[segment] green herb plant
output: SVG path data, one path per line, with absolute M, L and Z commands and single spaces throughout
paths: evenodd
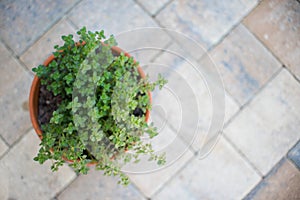
M 148 155 L 149 161 L 154 160 L 159 165 L 165 164 L 165 154 L 155 154 L 150 143 L 141 141 L 141 136 L 147 133 L 151 139 L 159 134 L 153 124 L 148 124 L 145 119 L 145 112 L 152 109 L 148 93 L 157 87 L 162 88 L 166 81 L 160 74 L 156 82 L 150 82 L 148 77 L 142 79 L 138 71 L 138 63 L 123 54 L 113 55 L 111 48 L 117 44 L 113 36 L 105 40 L 104 31 L 96 32 L 87 31 L 84 26 L 78 33 L 79 42 L 75 42 L 72 35 L 62 36 L 64 42 L 62 46 L 55 45 L 54 59 L 48 66 L 40 65 L 32 70 L 40 79 L 42 84 L 56 96 L 60 96 L 62 100 L 59 106 L 52 114 L 50 122 L 41 126 L 43 136 L 38 153 L 34 160 L 42 164 L 47 160 L 52 160 L 51 170 L 56 171 L 67 160 L 73 161 L 68 164 L 78 173 L 86 174 L 89 170 L 88 163 L 94 163 L 96 169 L 103 170 L 104 175 L 119 176 L 119 183 L 126 185 L 130 182 L 128 178 L 121 170 L 121 166 L 129 162 L 139 162 L 139 155 Z

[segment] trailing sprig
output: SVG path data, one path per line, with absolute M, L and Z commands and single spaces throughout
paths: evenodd
M 160 165 L 165 163 L 165 155 L 156 155 L 153 150 L 151 144 L 142 142 L 140 138 L 145 133 L 152 138 L 158 134 L 155 127 L 146 123 L 145 116 L 146 111 L 151 109 L 148 92 L 154 90 L 156 86 L 162 87 L 167 81 L 159 74 L 158 81 L 151 83 L 147 78 L 141 78 L 138 72 L 138 63 L 123 54 L 113 55 L 111 48 L 117 44 L 113 36 L 102 42 L 105 38 L 103 31 L 97 32 L 91 32 L 83 28 L 78 32 L 80 39 L 76 44 L 72 35 L 62 36 L 64 42 L 63 46 L 55 46 L 54 59 L 48 66 L 41 65 L 33 70 L 41 80 L 41 84 L 46 86 L 47 90 L 51 91 L 55 96 L 59 95 L 62 99 L 58 109 L 53 112 L 50 122 L 42 126 L 43 136 L 38 154 L 34 159 L 42 164 L 49 159 L 54 160 L 51 168 L 54 172 L 64 163 L 64 159 L 71 160 L 70 165 L 79 173 L 87 174 L 88 170 L 87 163 L 96 162 L 96 169 L 103 170 L 105 175 L 120 176 L 120 183 L 127 185 L 129 181 L 127 176 L 121 172 L 122 164 L 129 162 L 133 159 L 138 163 L 140 155 L 149 155 L 149 160 L 154 160 Z

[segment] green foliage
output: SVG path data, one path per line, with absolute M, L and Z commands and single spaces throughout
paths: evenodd
M 140 155 L 149 155 L 149 161 L 154 160 L 160 165 L 165 164 L 165 154 L 159 155 L 154 153 L 151 144 L 146 144 L 140 139 L 143 134 L 147 134 L 152 138 L 158 134 L 153 124 L 147 124 L 145 117 L 146 110 L 150 110 L 151 108 L 148 92 L 153 90 L 157 85 L 160 89 L 167 81 L 159 74 L 158 81 L 151 83 L 147 78 L 141 78 L 138 72 L 138 63 L 123 54 L 113 55 L 111 49 L 117 43 L 112 35 L 102 43 L 105 38 L 104 31 L 96 32 L 87 31 L 85 27 L 77 33 L 80 39 L 77 44 L 71 35 L 61 37 L 65 43 L 61 46 L 56 45 L 54 54 L 55 58 L 48 66 L 40 65 L 33 70 L 40 79 L 42 84 L 55 95 L 61 96 L 62 100 L 58 108 L 53 113 L 50 122 L 42 126 L 43 136 L 38 154 L 34 159 L 41 164 L 50 159 L 54 161 L 51 167 L 53 171 L 57 170 L 64 162 L 63 158 L 74 161 L 69 164 L 76 172 L 86 174 L 88 170 L 87 163 L 95 162 L 97 170 L 103 170 L 105 175 L 119 176 L 122 184 L 127 185 L 129 181 L 127 176 L 121 172 L 121 165 L 134 159 L 138 163 Z M 139 110 L 139 114 L 135 113 Z

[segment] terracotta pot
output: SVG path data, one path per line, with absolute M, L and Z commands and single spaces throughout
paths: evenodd
M 29 107 L 30 117 L 33 127 L 35 130 L 40 139 L 42 139 L 42 131 L 39 126 L 38 119 L 38 103 L 39 95 L 40 83 L 40 79 L 36 76 L 35 76 L 32 83 L 30 92 L 29 101 Z M 123 52 L 125 56 L 130 57 L 132 56 L 118 47 L 112 47 L 112 52 L 118 54 L 122 53 Z M 44 61 L 43 65 L 48 66 L 55 58 L 53 54 L 52 54 Z M 144 78 L 146 77 L 144 72 L 140 66 L 138 66 L 138 72 L 141 77 Z M 150 110 L 146 110 L 146 122 L 148 122 L 150 114 Z M 149 100 L 150 98 L 150 103 L 152 103 L 152 97 L 150 92 L 148 92 Z M 69 162 L 73 162 L 71 161 L 64 158 L 64 160 L 65 160 Z M 90 163 L 87 165 L 92 165 L 96 163 L 94 163 Z

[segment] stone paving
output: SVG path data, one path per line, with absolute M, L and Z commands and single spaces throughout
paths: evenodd
M 14 0 L 1 0 L 0 5 L 0 56 L 1 60 L 0 93 L 0 199 L 20 200 L 37 199 L 41 200 L 94 199 L 214 199 L 282 199 L 295 200 L 300 198 L 300 2 L 296 0 L 159 0 L 148 1 L 144 0 L 43 0 L 38 1 Z M 31 126 L 28 110 L 28 95 L 33 75 L 31 69 L 41 63 L 50 54 L 54 45 L 62 43 L 60 36 L 64 34 L 74 34 L 82 25 L 91 30 L 104 29 L 108 35 L 144 27 L 165 27 L 181 32 L 194 39 L 206 49 L 217 66 L 223 80 L 225 91 L 225 119 L 223 133 L 211 154 L 204 158 L 199 155 L 199 140 L 195 140 L 182 156 L 171 165 L 155 172 L 146 174 L 128 174 L 132 182 L 126 189 L 116 184 L 117 180 L 111 177 L 106 177 L 92 169 L 88 175 L 76 175 L 69 166 L 65 165 L 58 172 L 52 173 L 49 168 L 50 162 L 40 165 L 32 160 L 38 150 L 39 140 Z M 155 96 L 154 101 L 160 102 L 171 115 L 167 118 L 158 106 L 151 119 L 156 124 L 164 124 L 160 137 L 154 145 L 158 148 L 169 141 L 173 142 L 167 153 L 172 158 L 177 156 L 177 151 L 183 151 L 192 138 L 192 123 L 199 120 L 200 124 L 198 128 L 203 132 L 208 130 L 212 107 L 209 94 L 202 79 L 193 77 L 193 73 L 186 70 L 188 66 L 169 54 L 149 51 L 133 54 L 144 66 L 145 71 L 149 74 L 153 73 L 152 68 L 145 64 L 151 61 L 170 64 L 177 73 L 169 74 L 161 68 L 169 80 L 169 84 L 177 89 L 178 95 L 187 94 L 186 85 L 198 94 L 195 101 L 200 102 L 201 111 L 197 112 L 190 106 L 183 107 L 189 119 L 179 132 L 181 111 L 172 102 L 172 95 L 168 97 Z M 192 48 L 162 32 L 151 36 L 161 45 L 171 49 L 187 49 Z M 194 100 L 193 96 L 183 95 L 182 102 L 186 105 L 192 105 Z M 191 51 L 191 56 L 201 64 L 203 52 L 196 52 Z M 128 46 L 142 42 L 141 38 L 136 37 L 128 41 Z M 180 82 L 182 76 L 186 82 Z

